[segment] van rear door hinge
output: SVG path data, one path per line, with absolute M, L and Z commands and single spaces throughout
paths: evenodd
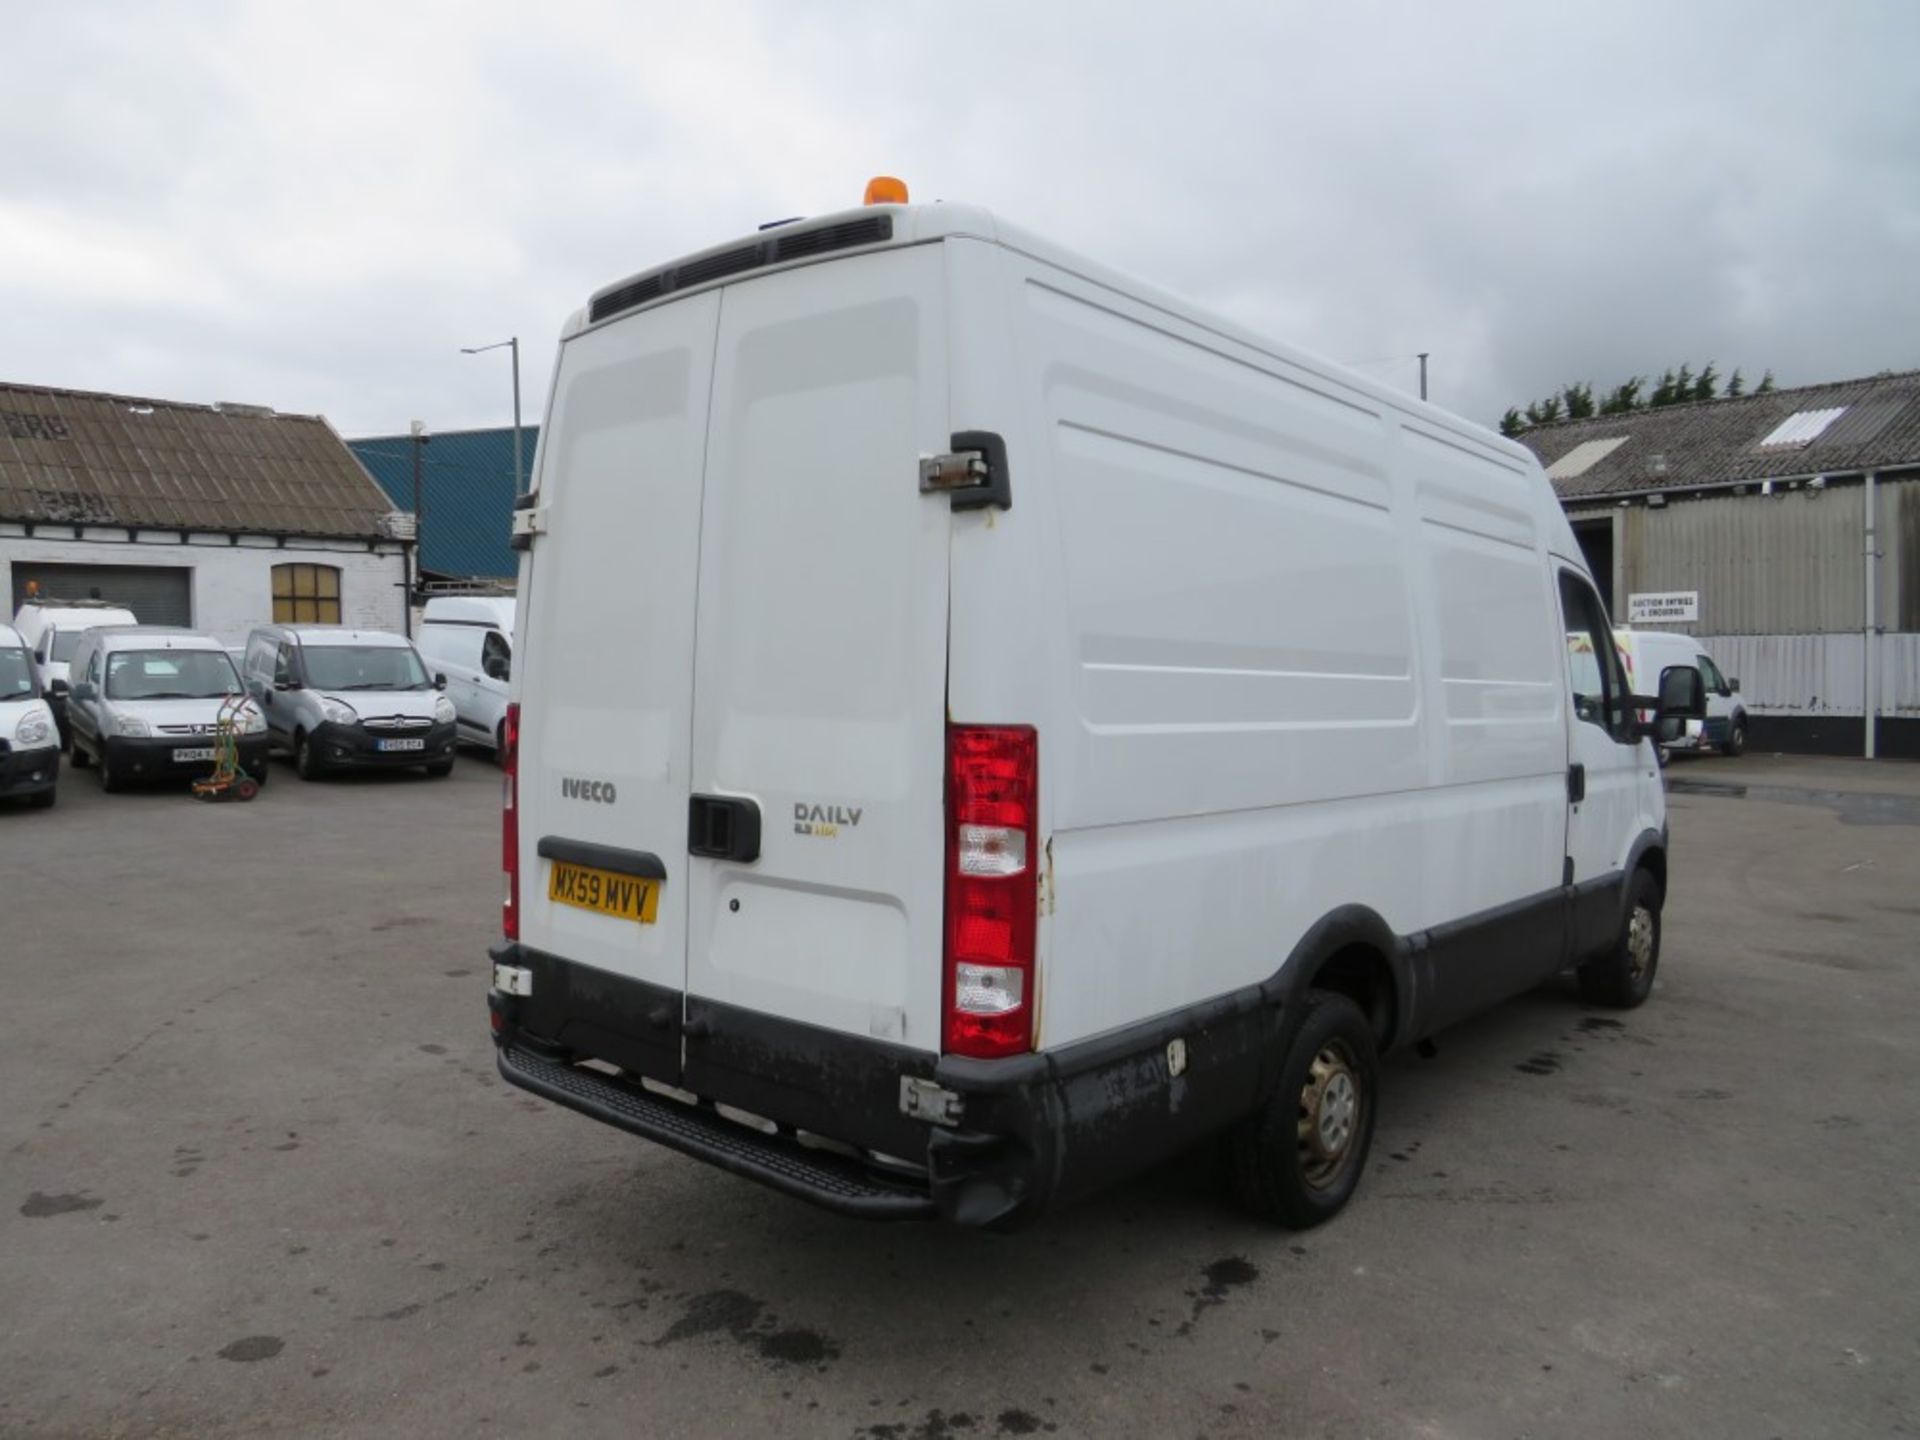
M 537 505 L 537 494 L 530 494 L 517 501 L 512 517 L 510 547 L 516 551 L 529 550 L 534 535 L 547 533 L 547 507 Z
M 951 508 L 957 511 L 990 507 L 1011 508 L 1010 484 L 1004 439 L 993 432 L 963 431 L 951 434 L 952 453 L 923 457 L 920 462 L 920 493 L 947 493 L 951 498 Z

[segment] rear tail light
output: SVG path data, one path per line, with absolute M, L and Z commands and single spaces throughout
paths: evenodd
M 502 731 L 502 752 L 499 758 L 502 770 L 502 797 L 503 935 L 508 940 L 519 939 L 519 855 L 517 801 L 517 761 L 520 707 L 517 702 L 508 705 Z
M 945 935 L 945 1052 L 977 1058 L 996 1058 L 1029 1051 L 1033 1038 L 1037 888 L 1037 733 L 1033 727 L 948 726 L 948 818 Z

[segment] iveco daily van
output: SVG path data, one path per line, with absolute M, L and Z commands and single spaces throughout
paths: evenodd
M 57 726 L 51 709 L 43 697 L 28 644 L 16 629 L 0 624 L 0 800 L 21 797 L 33 808 L 48 808 L 56 803 L 60 755 Z
M 1706 694 L 1706 708 L 1703 720 L 1672 728 L 1678 733 L 1661 739 L 1663 750 L 1695 751 L 1707 746 L 1734 758 L 1746 752 L 1748 724 L 1746 705 L 1737 680 L 1725 677 L 1710 654 L 1691 636 L 1679 633 L 1646 631 L 1622 627 L 1614 633 L 1630 686 L 1671 666 L 1692 666 L 1701 672 Z
M 455 758 L 454 710 L 444 693 L 446 677 L 431 674 L 410 640 L 390 633 L 328 625 L 267 625 L 252 630 L 241 661 L 247 689 L 265 714 L 273 746 L 291 754 L 298 776 L 311 782 L 336 769 L 424 767 L 430 777 L 450 774 Z
M 739 1174 L 847 1213 L 1007 1226 L 1217 1134 L 1227 1137 L 1239 1190 L 1258 1213 L 1303 1226 L 1336 1213 L 1361 1177 L 1378 1105 L 1376 1058 L 1571 966 L 1593 1001 L 1637 1005 L 1653 984 L 1668 873 L 1664 791 L 1581 552 L 1538 464 L 1522 446 L 1234 325 L 968 206 L 887 204 L 769 229 L 604 288 L 565 325 L 531 490 L 516 513 L 520 609 L 504 811 L 504 929 L 489 1000 L 500 1070 L 511 1083 Z M 1667 714 L 1698 706 L 1696 671 L 1663 677 Z
M 97 764 L 103 788 L 112 793 L 134 780 L 200 777 L 212 771 L 216 760 L 215 738 L 222 711 L 245 693 L 229 655 L 219 642 L 205 635 L 170 627 L 106 627 L 89 630 L 73 654 L 69 710 L 72 729 L 72 761 L 76 770 Z M 261 784 L 267 777 L 267 738 L 265 722 L 254 704 L 238 705 L 239 733 L 236 738 L 241 766 Z
M 70 727 L 66 712 L 70 675 L 70 662 L 86 631 L 106 626 L 131 626 L 139 623 L 133 611 L 98 601 L 44 600 L 32 598 L 17 610 L 14 625 L 33 653 L 41 693 L 53 708 L 63 749 L 70 741 Z
M 426 661 L 448 677 L 447 696 L 453 705 L 460 738 L 500 752 L 509 694 L 515 602 L 511 596 L 438 596 L 426 601 L 417 644 Z

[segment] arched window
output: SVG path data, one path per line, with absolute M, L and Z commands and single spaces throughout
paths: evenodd
M 340 571 L 337 567 L 306 563 L 288 563 L 274 566 L 272 570 L 273 620 L 278 623 L 341 623 L 340 586 Z

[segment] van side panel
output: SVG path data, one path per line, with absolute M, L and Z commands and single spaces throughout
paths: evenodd
M 831 262 L 734 284 L 724 290 L 702 519 L 692 777 L 696 793 L 752 798 L 763 819 L 758 860 L 693 859 L 687 985 L 690 1030 L 686 1084 L 704 1089 L 698 1065 L 729 1065 L 730 1027 L 692 1025 L 702 1000 L 934 1052 L 939 1046 L 944 851 L 943 806 L 949 503 L 918 492 L 918 457 L 950 449 L 942 250 L 933 244 Z
M 683 984 L 688 884 L 686 848 L 697 548 L 709 381 L 721 299 L 710 293 L 682 300 L 577 336 L 564 345 L 542 459 L 539 495 L 552 525 L 526 566 L 524 615 L 553 617 L 521 655 L 520 694 L 524 696 L 519 775 L 522 941 L 530 946 L 605 971 L 678 990 Z M 654 854 L 666 868 L 655 924 L 644 924 L 548 901 L 551 859 L 538 856 L 539 841 L 549 838 Z
M 1043 964 L 1042 1042 L 1051 1048 L 1266 979 L 1313 923 L 1339 905 L 1367 905 L 1404 935 L 1554 887 L 1559 874 L 1559 816 L 1539 798 L 1564 767 L 1545 580 L 1523 481 L 1470 454 L 1430 467 L 1425 500 L 1396 413 L 1337 379 L 1239 345 L 1129 296 L 1012 255 L 1019 361 L 1038 406 L 1013 466 L 1058 517 L 1059 614 L 1070 639 L 1070 686 L 1042 736 L 1043 789 L 1052 786 L 1053 930 Z M 1422 549 L 1420 517 L 1429 511 L 1470 546 L 1484 542 L 1515 563 L 1484 584 L 1462 554 Z M 1456 617 L 1494 593 L 1520 608 L 1509 629 L 1486 637 L 1462 630 Z M 1454 679 L 1456 714 L 1431 691 Z M 965 597 L 955 588 L 956 631 L 964 624 Z

